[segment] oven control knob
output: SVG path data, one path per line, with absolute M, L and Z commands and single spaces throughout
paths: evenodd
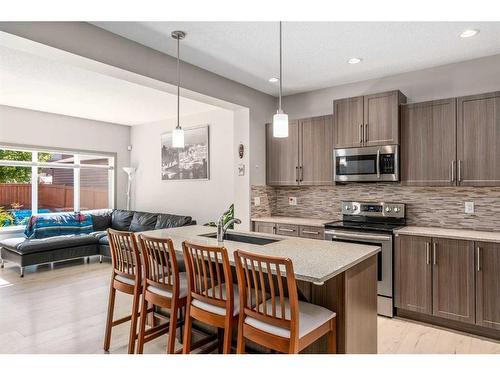
M 391 207 L 386 207 L 385 210 L 387 212 L 391 212 L 392 208 L 391 210 Z
M 397 207 L 395 207 L 394 210 L 395 213 L 397 213 L 401 210 Z
M 345 210 L 349 211 L 350 210 L 350 206 L 349 205 L 345 205 L 344 209 L 345 207 Z

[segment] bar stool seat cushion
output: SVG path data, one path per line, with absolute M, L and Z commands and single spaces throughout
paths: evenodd
M 115 275 L 115 280 L 119 281 L 123 283 L 125 283 L 129 285 L 135 285 L 135 280 L 121 275 Z
M 331 319 L 337 314 L 323 307 L 302 301 L 298 301 L 299 311 L 299 338 L 303 337 Z M 285 338 L 290 338 L 290 330 L 272 325 L 251 317 L 245 317 L 245 323 L 262 331 L 276 335 Z M 289 301 L 286 297 L 285 302 L 285 318 L 289 320 L 290 318 L 290 306 Z M 272 303 L 270 298 L 266 302 L 267 314 L 272 310 Z M 276 316 L 281 318 L 281 307 L 278 302 L 276 305 Z M 263 303 L 259 307 L 259 311 L 263 312 Z
M 188 290 L 188 285 L 187 276 L 185 272 L 181 272 L 180 274 L 179 272 L 179 298 L 183 298 L 187 296 Z M 173 295 L 171 291 L 153 286 L 147 286 L 147 290 L 158 295 L 160 295 L 168 298 L 172 298 Z
M 226 309 L 222 307 L 216 306 L 212 304 L 204 302 L 200 300 L 193 298 L 192 305 L 204 310 L 218 315 L 225 316 L 226 314 Z M 238 315 L 239 311 L 239 300 L 238 285 L 233 283 L 234 305 L 234 310 L 233 314 L 234 316 Z M 218 298 L 219 296 L 219 290 L 220 286 L 216 286 L 215 288 L 211 288 L 207 290 L 207 295 L 210 297 L 214 296 Z M 222 284 L 222 295 L 223 299 L 226 299 L 226 289 L 225 284 Z M 215 290 L 215 294 L 213 294 L 213 289 Z

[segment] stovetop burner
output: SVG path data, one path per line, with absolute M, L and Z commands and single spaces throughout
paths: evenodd
M 392 232 L 397 229 L 402 227 L 404 225 L 398 224 L 382 223 L 364 222 L 350 221 L 346 221 L 338 220 L 340 221 L 335 221 L 325 224 L 325 228 L 336 229 L 349 229 L 366 230 L 386 232 Z

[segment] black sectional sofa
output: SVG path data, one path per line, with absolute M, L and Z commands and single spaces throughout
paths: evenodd
M 111 228 L 116 230 L 137 232 L 158 229 L 177 227 L 188 225 L 193 225 L 197 223 L 189 216 L 184 216 L 169 214 L 161 214 L 115 209 L 117 210 L 105 210 L 89 213 L 92 217 L 94 232 L 89 234 L 57 236 L 41 239 L 28 239 L 24 237 L 9 238 L 0 241 L 0 257 L 3 265 L 4 261 L 12 262 L 20 267 L 20 277 L 24 276 L 24 268 L 28 266 L 44 264 L 96 255 L 110 257 L 110 250 L 106 229 Z

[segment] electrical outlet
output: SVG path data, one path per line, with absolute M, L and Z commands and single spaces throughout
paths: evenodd
M 254 197 L 254 206 L 260 206 L 261 202 L 261 201 L 260 197 Z
M 297 198 L 295 197 L 288 197 L 288 201 L 289 205 L 294 206 L 298 205 L 297 204 Z
M 474 214 L 474 202 L 465 202 L 465 213 L 468 214 Z

